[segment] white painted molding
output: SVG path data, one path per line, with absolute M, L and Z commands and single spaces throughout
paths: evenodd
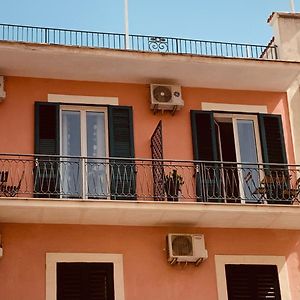
M 267 113 L 267 106 L 263 105 L 246 105 L 228 104 L 218 103 L 202 102 L 202 110 L 206 110 L 223 111 L 243 112 L 256 113 Z
M 97 262 L 101 263 L 106 262 L 113 263 L 114 267 L 114 282 L 115 300 L 125 300 L 124 289 L 123 261 L 123 254 L 95 253 L 46 253 L 46 300 L 56 300 L 56 269 L 57 263 L 62 262 Z
M 268 265 L 276 265 L 278 270 L 278 274 L 281 294 L 281 300 L 291 300 L 287 268 L 286 261 L 284 256 L 263 256 L 255 255 L 251 256 L 247 255 L 215 255 L 215 262 L 217 282 L 218 300 L 228 300 L 225 267 L 226 264 L 254 264 L 261 265 L 259 264 Z
M 48 94 L 48 102 L 59 103 L 74 104 L 78 104 L 82 105 L 86 104 L 103 105 L 119 105 L 119 101 L 118 97 L 106 97 L 90 96 L 70 95 L 50 94 Z

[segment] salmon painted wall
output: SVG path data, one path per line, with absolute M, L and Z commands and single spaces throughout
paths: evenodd
M 0 152 L 15 153 L 24 153 L 31 154 L 34 150 L 34 101 L 47 101 L 48 94 L 60 94 L 90 96 L 118 97 L 120 105 L 132 105 L 134 109 L 134 126 L 136 157 L 145 158 L 151 157 L 150 148 L 150 138 L 159 120 L 163 119 L 164 145 L 164 157 L 170 159 L 193 159 L 192 144 L 189 110 L 194 109 L 201 109 L 201 102 L 214 102 L 236 104 L 266 105 L 269 113 L 278 113 L 282 115 L 288 155 L 290 163 L 294 161 L 287 102 L 286 93 L 240 91 L 194 88 L 183 87 L 182 91 L 185 107 L 174 116 L 159 113 L 154 116 L 149 107 L 149 85 L 84 82 L 14 77 L 7 77 L 5 87 L 8 96 L 0 106 L 0 133 L 1 139 Z
M 128 227 L 106 226 L 58 225 L 6 224 L 1 224 L 0 229 L 3 243 L 4 255 L 0 260 L 0 298 L 4 300 L 40 300 L 45 299 L 45 258 L 47 252 L 100 253 L 123 253 L 125 294 L 126 300 L 179 300 L 183 299 L 194 300 L 217 300 L 217 294 L 215 264 L 214 255 L 218 254 L 227 255 L 273 255 L 286 256 L 292 300 L 300 300 L 300 232 L 283 230 L 210 229 L 167 227 Z M 165 248 L 165 240 L 166 234 L 171 232 L 194 233 L 204 233 L 209 258 L 198 267 L 191 265 L 185 266 L 170 266 L 167 262 Z

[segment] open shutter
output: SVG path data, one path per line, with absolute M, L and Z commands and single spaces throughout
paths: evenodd
M 42 102 L 35 102 L 35 154 L 50 155 L 43 157 L 36 157 L 35 161 L 34 184 L 34 193 L 36 197 L 59 197 L 59 178 L 58 174 L 59 170 L 59 160 L 52 155 L 59 155 L 59 105 L 54 103 Z
M 288 167 L 289 166 L 281 164 L 287 164 L 287 158 L 281 117 L 280 115 L 264 114 L 259 114 L 259 121 L 261 141 L 263 158 L 263 162 L 267 164 L 270 163 L 276 165 L 265 165 L 264 168 L 265 176 L 269 177 L 268 183 L 266 186 L 268 203 L 283 204 L 291 203 L 290 197 L 283 192 L 290 189 L 290 179 Z
M 282 123 L 281 117 L 280 115 L 264 114 L 259 114 L 259 121 L 261 140 L 262 147 L 263 159 L 265 163 L 280 163 L 287 164 L 287 159 L 284 139 Z
M 273 265 L 241 265 L 229 264 L 225 265 L 226 279 L 227 285 L 228 299 L 232 300 L 249 299 L 260 299 L 281 300 L 280 289 L 278 275 L 277 266 Z
M 57 300 L 95 300 L 93 299 L 102 300 L 114 300 L 114 293 L 113 270 L 113 263 L 77 263 L 57 263 Z
M 194 158 L 195 160 L 208 161 L 208 163 L 204 163 L 196 164 L 196 192 L 198 201 L 215 201 L 220 199 L 220 185 L 218 165 L 211 162 L 218 161 L 217 141 L 216 136 L 216 131 L 214 122 L 213 113 L 209 111 L 191 111 L 191 118 L 192 134 Z
M 134 147 L 133 124 L 133 115 L 131 107 L 119 106 L 109 106 L 109 135 L 110 157 L 117 158 L 134 158 Z M 136 170 L 134 160 L 111 159 L 110 162 L 111 194 L 111 199 L 136 199 L 135 189 L 136 191 Z

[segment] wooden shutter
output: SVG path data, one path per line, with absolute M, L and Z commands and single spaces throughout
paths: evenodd
M 196 164 L 196 189 L 197 201 L 218 201 L 221 199 L 220 194 L 220 178 L 219 165 L 211 162 L 218 161 L 218 157 L 216 133 L 213 112 L 207 111 L 191 111 L 191 123 L 192 131 L 194 160 L 209 161 L 209 163 L 204 163 Z
M 59 155 L 59 105 L 54 103 L 40 102 L 36 102 L 35 105 L 35 154 L 55 155 Z
M 59 178 L 58 174 L 59 170 L 59 160 L 52 155 L 59 155 L 59 105 L 55 103 L 41 102 L 35 102 L 35 148 L 35 154 L 49 155 L 50 156 L 36 157 L 35 161 L 34 180 L 34 197 L 59 197 Z
M 214 161 L 218 160 L 216 136 L 215 126 L 214 122 L 213 113 L 208 111 L 191 111 L 192 133 L 193 142 L 194 158 L 196 160 L 210 161 Z
M 125 158 L 134 158 L 134 147 L 133 124 L 133 115 L 131 107 L 119 106 L 109 106 L 109 139 L 110 157 Z M 133 160 L 116 160 L 110 159 L 111 197 L 113 199 L 135 199 L 136 173 L 135 164 Z
M 227 284 L 228 300 L 234 300 L 247 299 L 251 300 L 255 299 L 259 300 L 260 299 L 281 300 L 280 290 L 277 267 L 273 265 L 239 265 L 229 264 L 225 265 L 226 279 Z
M 284 137 L 281 117 L 280 115 L 264 114 L 259 114 L 259 123 L 261 139 L 263 157 L 264 163 L 282 163 L 286 164 L 287 160 Z
M 113 270 L 113 263 L 57 263 L 57 300 L 114 300 L 114 293 Z

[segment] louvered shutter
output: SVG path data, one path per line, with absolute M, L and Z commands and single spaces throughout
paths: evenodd
M 58 159 L 53 157 L 53 155 L 59 155 L 59 105 L 55 103 L 41 102 L 35 102 L 35 154 L 49 155 L 50 156 L 39 157 L 37 156 L 35 160 L 34 181 L 34 189 L 35 197 L 59 197 L 59 180 L 58 182 L 59 163 Z
M 267 195 L 268 203 L 283 204 L 292 203 L 291 199 L 287 195 L 287 198 L 284 194 L 284 190 L 288 190 L 290 187 L 288 166 L 281 164 L 287 164 L 287 160 L 285 144 L 281 117 L 280 115 L 264 114 L 259 114 L 259 121 L 261 141 L 263 158 L 263 162 L 266 163 L 264 167 L 264 171 L 266 176 L 270 176 L 272 178 L 271 182 L 267 187 Z M 276 164 L 274 165 L 266 165 L 268 163 Z M 282 180 L 278 180 L 278 178 L 283 178 Z M 276 165 L 277 163 L 280 165 Z
M 259 114 L 259 121 L 261 140 L 263 156 L 264 163 L 281 163 L 286 164 L 287 162 L 286 152 L 283 131 L 281 116 L 280 115 L 264 114 Z
M 280 288 L 279 283 L 277 267 L 273 265 L 241 265 L 229 264 L 225 266 L 226 278 L 227 286 L 228 300 L 232 300 L 249 299 L 249 300 L 260 299 L 281 300 Z
M 113 263 L 75 263 L 57 263 L 57 300 L 114 300 Z
M 192 135 L 194 160 L 209 161 L 209 163 L 196 164 L 196 192 L 198 201 L 218 201 L 220 198 L 220 180 L 219 176 L 220 174 L 218 165 L 210 162 L 218 161 L 218 156 L 215 124 L 214 122 L 213 113 L 209 111 L 191 111 L 191 117 Z
M 109 106 L 109 137 L 110 157 L 123 158 L 134 158 L 134 148 L 133 125 L 133 115 L 131 107 L 119 106 Z M 115 160 L 111 159 L 110 162 L 111 194 L 111 199 L 135 199 L 136 197 L 135 191 L 136 187 L 136 172 L 134 160 Z

